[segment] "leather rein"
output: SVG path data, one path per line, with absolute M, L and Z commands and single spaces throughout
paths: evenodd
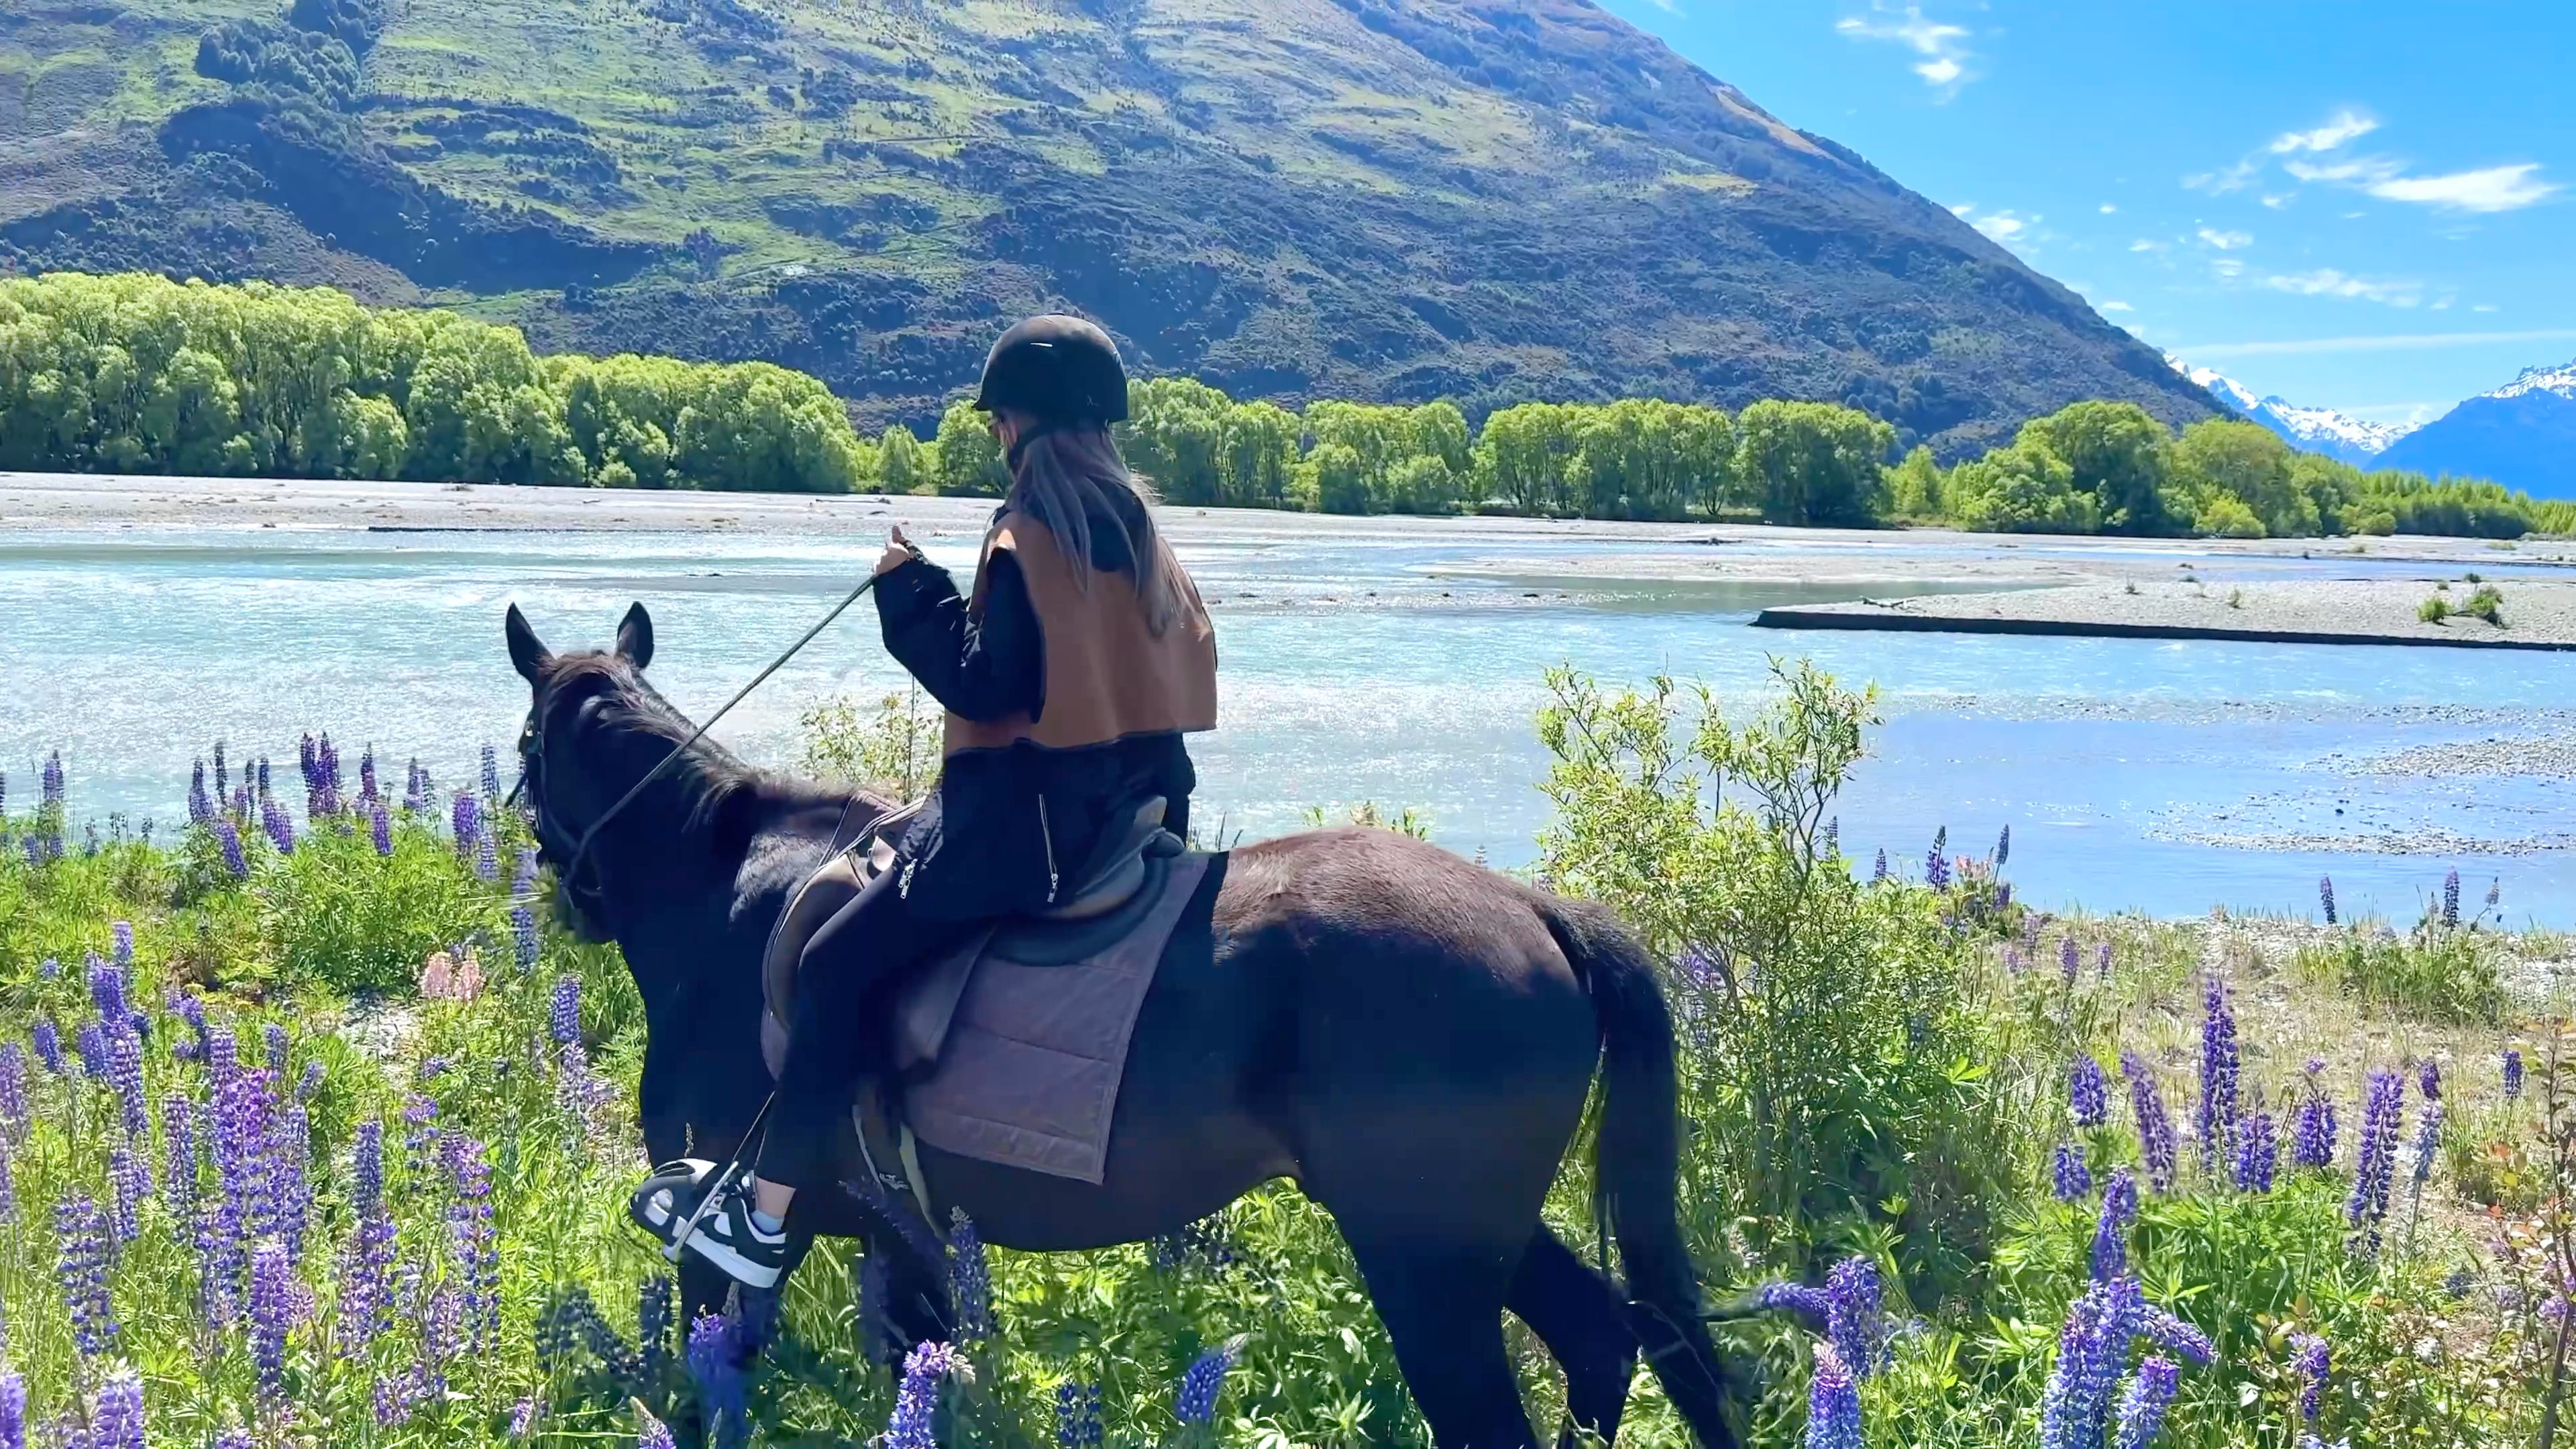
M 601 830 L 691 750 L 723 718 L 877 584 L 880 576 L 873 572 L 757 674 L 684 741 L 654 765 L 606 811 L 581 832 L 567 861 L 557 869 L 558 885 L 584 913 L 598 915 L 582 902 L 584 898 L 605 905 L 600 888 L 584 886 L 579 875 Z M 539 845 L 553 848 L 544 805 L 544 733 L 538 711 L 532 710 L 520 740 L 522 770 L 507 803 L 525 801 Z

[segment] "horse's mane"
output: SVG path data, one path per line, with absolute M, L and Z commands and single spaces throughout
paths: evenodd
M 687 745 L 697 726 L 660 695 L 638 670 L 608 650 L 556 655 L 547 678 L 548 699 L 596 696 L 602 700 L 597 719 L 603 735 L 620 740 L 642 736 L 686 747 L 685 756 L 651 784 L 635 805 L 677 822 L 686 836 L 706 838 L 732 801 L 746 794 L 764 804 L 786 808 L 839 802 L 851 792 L 765 770 L 747 763 L 708 737 Z

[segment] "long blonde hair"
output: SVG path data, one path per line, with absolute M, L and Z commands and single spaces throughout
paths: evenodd
M 1127 469 L 1107 428 L 1096 425 L 1075 425 L 1029 437 L 1018 449 L 1006 506 L 1034 518 L 1052 533 L 1078 587 L 1087 592 L 1092 577 L 1091 546 L 1095 525 L 1117 529 L 1127 544 L 1135 586 L 1150 632 L 1160 638 L 1182 613 L 1181 582 L 1186 576 L 1152 519 L 1153 491 Z

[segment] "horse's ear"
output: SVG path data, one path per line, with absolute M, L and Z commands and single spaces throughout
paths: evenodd
M 508 608 L 505 618 L 505 635 L 510 656 L 516 670 L 532 685 L 540 684 L 553 656 L 537 636 L 518 606 L 514 602 Z
M 622 621 L 616 639 L 616 652 L 640 671 L 648 667 L 654 651 L 653 627 L 649 614 L 639 600 L 632 605 Z

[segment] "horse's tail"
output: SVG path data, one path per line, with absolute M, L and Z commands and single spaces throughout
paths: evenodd
M 1700 1282 L 1678 1222 L 1677 1183 L 1680 1165 L 1680 1121 L 1674 1024 L 1652 960 L 1618 919 L 1602 907 L 1550 898 L 1542 908 L 1556 940 L 1586 984 L 1593 1002 L 1603 1049 L 1603 1098 L 1596 1127 L 1597 1212 L 1617 1244 L 1630 1298 L 1628 1317 L 1667 1396 L 1708 1449 L 1733 1449 L 1730 1377 L 1707 1331 Z

